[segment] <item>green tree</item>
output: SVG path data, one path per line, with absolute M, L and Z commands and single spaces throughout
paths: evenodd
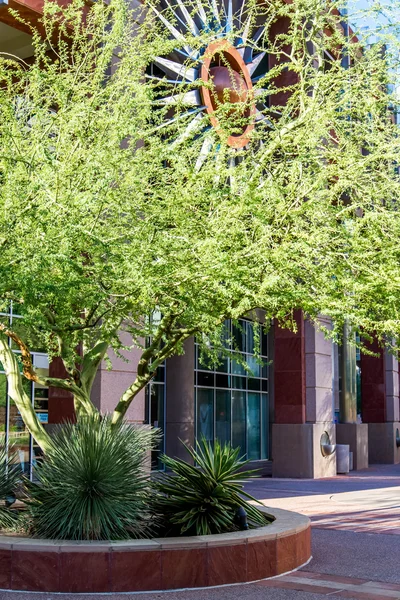
M 384 46 L 388 31 L 370 48 L 348 35 L 336 3 L 310 0 L 245 4 L 242 13 L 228 2 L 225 11 L 189 2 L 161 13 L 149 4 L 131 11 L 123 0 L 94 4 L 89 9 L 75 0 L 65 9 L 47 1 L 43 20 L 46 36 L 33 32 L 34 60 L 28 64 L 6 55 L 0 56 L 0 313 L 11 302 L 23 315 L 23 328 L 14 329 L 0 317 L 0 359 L 7 375 L 9 392 L 35 439 L 46 451 L 49 441 L 21 384 L 20 361 L 24 377 L 72 392 L 77 412 L 89 415 L 96 411 L 90 397 L 96 372 L 108 349 L 123 350 L 122 332 L 130 335 L 132 345 L 144 348 L 136 376 L 121 398 L 116 398 L 113 424 L 121 422 L 131 402 L 166 358 L 183 351 L 184 340 L 196 334 L 216 341 L 224 321 L 263 309 L 268 323 L 273 317 L 289 327 L 294 309 L 300 309 L 316 322 L 320 313 L 331 317 L 338 331 L 347 317 L 354 327 L 392 337 L 399 333 L 399 178 L 395 167 L 399 152 L 398 130 L 390 117 L 388 83 L 396 83 L 397 42 Z M 30 350 L 38 346 L 64 361 L 66 378 L 39 377 L 32 365 Z M 232 83 L 215 88 L 213 76 L 204 77 L 201 68 L 207 59 L 227 72 Z M 252 90 L 228 52 L 232 46 L 251 67 Z M 10 349 L 9 338 L 20 348 L 20 359 Z M 242 147 L 235 141 L 246 133 L 248 138 Z M 203 108 L 208 91 L 212 109 Z

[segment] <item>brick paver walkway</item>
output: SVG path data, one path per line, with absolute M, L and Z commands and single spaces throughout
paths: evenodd
M 345 517 L 343 513 L 337 514 L 331 514 L 328 516 L 312 516 L 312 527 L 320 529 L 331 529 L 358 532 L 395 535 L 400 535 L 400 508 L 395 508 L 382 511 L 376 510 L 353 512 Z
M 334 598 L 353 598 L 357 600 L 377 600 L 400 599 L 400 584 L 393 584 L 362 579 L 316 573 L 303 570 L 272 580 L 267 580 L 259 583 L 258 585 L 269 588 L 288 589 L 303 592 L 309 592 L 316 593 Z
M 274 506 L 303 513 L 310 517 L 313 528 L 396 535 L 400 535 L 400 465 L 375 467 L 364 471 L 351 473 L 348 477 L 341 477 L 317 481 L 305 480 L 256 480 L 249 485 L 252 494 L 263 501 L 268 506 Z

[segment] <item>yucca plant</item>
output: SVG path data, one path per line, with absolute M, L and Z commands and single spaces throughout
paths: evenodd
M 162 474 L 156 483 L 158 491 L 157 506 L 165 521 L 166 534 L 203 535 L 228 532 L 237 529 L 236 516 L 239 507 L 245 507 L 250 527 L 265 525 L 273 521 L 274 517 L 261 512 L 258 508 L 245 502 L 256 499 L 243 491 L 243 482 L 255 474 L 254 470 L 242 470 L 247 461 L 240 459 L 240 448 L 233 448 L 228 444 L 221 445 L 217 439 L 212 446 L 204 437 L 197 444 L 196 450 L 184 443 L 183 444 L 195 464 L 190 464 L 184 460 L 171 458 L 164 455 L 160 458 L 172 475 Z
M 15 524 L 17 518 L 16 513 L 9 508 L 8 503 L 10 498 L 15 498 L 16 489 L 21 482 L 22 476 L 22 472 L 19 464 L 14 461 L 14 457 L 7 450 L 6 446 L 2 446 L 0 449 L 0 528 L 12 528 Z
M 27 483 L 28 504 L 32 520 L 32 534 L 46 538 L 79 540 L 126 539 L 130 537 L 147 537 L 150 531 L 149 496 L 149 473 L 146 465 L 154 436 L 151 431 L 124 423 L 111 427 L 111 418 L 95 416 L 80 419 L 77 425 L 69 423 L 59 428 L 43 460 L 36 468 L 38 483 Z

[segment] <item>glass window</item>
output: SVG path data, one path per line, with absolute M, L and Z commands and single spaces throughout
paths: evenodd
M 266 357 L 269 355 L 268 346 L 268 335 L 265 331 L 264 328 L 261 328 L 261 333 L 260 331 L 261 337 L 261 354 Z
M 214 387 L 215 383 L 215 374 L 212 372 L 200 372 L 200 370 L 197 374 L 197 384 L 200 386 L 209 386 Z
M 153 381 L 163 383 L 165 379 L 165 370 L 164 366 L 160 366 L 157 370 L 153 378 Z
M 267 394 L 262 394 L 261 403 L 261 458 L 265 459 L 269 457 L 269 444 L 270 442 L 269 437 L 270 433 L 269 420 L 269 400 Z
M 197 355 L 198 353 L 197 362 L 197 369 L 205 371 L 206 370 L 208 370 L 213 371 L 214 369 L 212 364 L 210 358 L 201 354 L 198 347 L 197 348 Z
M 197 436 L 199 437 L 204 436 L 207 441 L 212 441 L 214 436 L 213 428 L 214 416 L 213 403 L 214 405 L 214 390 L 208 389 L 203 389 L 199 388 L 197 392 Z
M 260 391 L 261 384 L 261 380 L 256 378 L 248 378 L 247 381 L 248 385 L 248 389 L 254 391 Z
M 257 353 L 259 349 L 259 341 L 257 344 L 257 341 L 255 337 L 255 332 L 254 325 L 252 322 L 248 321 L 245 323 L 246 327 L 246 352 L 250 353 L 251 354 Z
M 15 403 L 7 394 L 7 383 L 5 374 L 0 363 L 0 426 L 1 442 L 5 444 L 25 475 L 32 479 L 32 467 L 42 455 L 41 449 L 37 446 L 29 432 Z M 36 413 L 43 424 L 48 424 L 48 388 L 31 382 L 22 376 L 23 388 L 33 405 Z M 13 329 L 22 334 L 24 333 L 24 324 L 21 305 L 10 303 L 8 317 Z M 48 376 L 49 366 L 47 355 L 39 352 L 37 347 L 32 353 L 33 363 L 38 374 L 42 376 Z M 3 323 L 7 320 L 3 313 L 1 319 Z M 12 345 L 13 350 L 19 355 L 18 349 Z
M 247 320 L 240 319 L 238 325 L 232 326 L 229 321 L 225 323 L 225 345 L 228 351 L 236 354 L 235 358 L 224 357 L 223 364 L 207 370 L 200 363 L 198 357 L 199 349 L 196 343 L 195 374 L 196 408 L 196 434 L 198 438 L 202 434 L 209 440 L 219 439 L 221 443 L 229 442 L 235 447 L 239 446 L 243 455 L 252 460 L 266 459 L 269 455 L 269 408 L 267 392 L 268 388 L 268 337 L 261 327 Z M 257 356 L 256 347 L 261 342 L 262 364 Z M 231 326 L 233 340 L 230 346 L 228 342 Z M 238 351 L 242 358 L 242 363 L 237 356 Z
M 232 334 L 234 343 L 233 346 L 234 349 L 240 352 L 246 352 L 246 324 L 244 321 L 240 320 L 237 325 L 232 325 Z
M 217 373 L 216 376 L 216 387 L 219 388 L 226 388 L 230 387 L 230 376 L 223 374 Z
M 231 393 L 228 391 L 220 390 L 216 390 L 216 427 L 215 436 L 219 439 L 221 443 L 229 442 L 231 437 Z
M 6 434 L 7 412 L 7 385 L 6 376 L 4 373 L 0 373 L 0 437 L 0 443 L 3 447 L 6 443 Z
M 233 376 L 232 379 L 232 388 L 237 389 L 246 389 L 247 378 L 245 377 Z
M 20 464 L 22 472 L 28 477 L 30 473 L 30 457 L 31 437 L 19 411 L 13 400 L 10 397 L 9 402 L 9 451 L 15 455 L 15 460 Z M 32 383 L 28 380 L 24 378 L 22 380 L 24 391 L 32 399 Z
M 231 442 L 233 447 L 240 447 L 242 456 L 246 454 L 246 397 L 244 392 L 240 391 L 234 391 L 232 394 L 232 435 Z
M 247 425 L 248 445 L 248 459 L 256 459 L 260 458 L 261 428 L 261 395 L 257 393 L 248 393 Z
M 152 469 L 162 469 L 163 467 L 159 460 L 160 454 L 164 453 L 165 447 L 164 433 L 165 429 L 165 384 L 153 381 L 147 385 L 145 391 L 145 422 L 156 428 L 160 429 L 161 433 L 161 438 L 157 447 L 152 450 L 151 457 L 151 463 Z
M 231 370 L 233 374 L 244 375 L 246 375 L 247 374 L 244 365 L 235 360 L 232 360 L 231 363 Z
M 216 371 L 224 373 L 229 373 L 229 359 L 226 357 L 222 357 L 219 359 L 219 363 L 217 366 Z
M 48 424 L 48 401 L 49 391 L 47 387 L 34 383 L 34 405 L 36 414 L 39 416 L 40 421 L 44 424 Z M 38 373 L 40 377 L 49 377 L 49 369 L 36 368 L 36 372 Z
M 246 363 L 249 369 L 252 376 L 255 377 L 260 377 L 261 375 L 261 366 L 256 356 L 251 355 L 247 355 L 246 358 Z

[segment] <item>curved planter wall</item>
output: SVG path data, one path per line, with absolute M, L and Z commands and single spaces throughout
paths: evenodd
M 210 536 L 129 541 L 125 542 L 65 542 L 6 536 L 0 537 L 0 588 L 5 589 L 50 592 L 121 592 L 171 589 L 212 586 L 253 581 L 274 576 L 293 570 L 307 562 L 311 556 L 310 533 L 310 522 L 308 518 L 299 514 L 274 508 L 267 511 L 276 516 L 276 521 L 269 526 L 255 530 Z

